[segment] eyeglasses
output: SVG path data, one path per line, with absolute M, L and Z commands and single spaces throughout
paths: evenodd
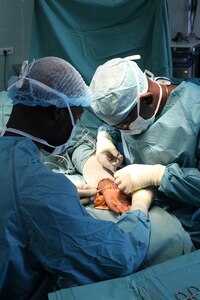
M 137 104 L 129 113 L 128 115 L 123 121 L 113 127 L 117 127 L 115 128 L 122 130 L 127 130 L 129 129 L 129 125 L 137 118 Z

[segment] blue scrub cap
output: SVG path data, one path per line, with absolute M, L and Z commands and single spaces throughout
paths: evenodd
M 105 122 L 110 125 L 116 125 L 123 121 L 136 104 L 137 102 L 138 95 L 147 92 L 148 88 L 148 83 L 146 75 L 142 71 L 135 62 L 131 60 L 131 56 L 126 58 L 115 58 L 108 61 L 104 64 L 98 67 L 92 79 L 90 86 L 90 90 L 92 95 L 92 99 L 91 106 L 97 116 Z
M 41 106 L 45 107 L 54 105 L 58 107 L 77 106 L 81 106 L 85 107 L 90 105 L 91 99 L 90 92 L 88 87 L 79 73 L 73 66 L 61 58 L 55 57 L 45 57 L 33 61 L 30 65 L 26 60 L 22 65 L 20 76 L 12 76 L 8 83 L 8 96 L 12 99 L 13 105 L 22 104 L 29 106 Z

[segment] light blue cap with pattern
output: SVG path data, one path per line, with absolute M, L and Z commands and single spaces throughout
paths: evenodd
M 20 104 L 31 106 L 41 106 L 45 107 L 54 105 L 58 107 L 77 106 L 81 106 L 85 107 L 90 105 L 91 97 L 89 89 L 79 72 L 69 63 L 62 59 L 57 57 L 44 57 L 33 61 L 30 65 L 26 60 L 22 65 L 20 76 L 12 76 L 8 83 L 8 96 L 12 99 L 13 105 Z
M 90 86 L 90 91 L 92 95 L 92 99 L 91 106 L 97 116 L 105 122 L 110 125 L 116 125 L 123 121 L 137 103 L 138 95 L 147 92 L 148 88 L 148 83 L 146 75 L 142 71 L 135 62 L 131 60 L 131 56 L 126 58 L 115 58 L 108 61 L 104 64 L 98 67 L 92 79 Z

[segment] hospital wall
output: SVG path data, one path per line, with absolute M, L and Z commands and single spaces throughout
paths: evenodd
M 22 61 L 29 58 L 29 52 L 31 33 L 32 20 L 32 16 L 34 4 L 34 0 L 0 0 L 0 48 L 9 47 L 14 47 L 14 55 L 7 56 L 5 66 L 5 57 L 0 55 L 0 91 L 5 90 L 7 80 L 10 76 L 14 74 L 18 74 L 20 66 Z M 169 8 L 170 29 L 172 39 L 180 30 L 183 34 L 187 34 L 187 18 L 188 0 L 168 0 Z M 197 11 L 194 29 L 197 36 L 200 36 L 200 4 L 199 2 Z M 42 0 L 35 0 L 40 1 Z
M 173 38 L 175 37 L 177 32 L 182 32 L 184 36 L 188 34 L 188 18 L 189 0 L 168 0 L 169 13 L 170 27 L 171 37 Z M 194 24 L 194 31 L 196 35 L 196 36 L 200 37 L 200 1 L 198 1 L 196 16 Z
M 0 48 L 14 47 L 14 55 L 7 56 L 6 61 L 4 56 L 0 56 L 0 91 L 5 90 L 5 86 L 8 78 L 12 75 L 18 73 L 22 61 L 28 58 L 31 33 L 32 17 L 33 10 L 34 0 L 0 0 Z

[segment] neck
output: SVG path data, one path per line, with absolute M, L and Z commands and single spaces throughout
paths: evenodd
M 169 91 L 167 86 L 163 84 L 160 84 L 160 85 L 162 89 L 163 93 L 159 108 L 157 114 L 160 114 L 164 107 L 168 99 L 169 95 Z
M 165 94 L 166 102 L 169 96 L 169 91 L 167 86 L 163 84 L 160 85 L 163 86 L 165 90 Z

